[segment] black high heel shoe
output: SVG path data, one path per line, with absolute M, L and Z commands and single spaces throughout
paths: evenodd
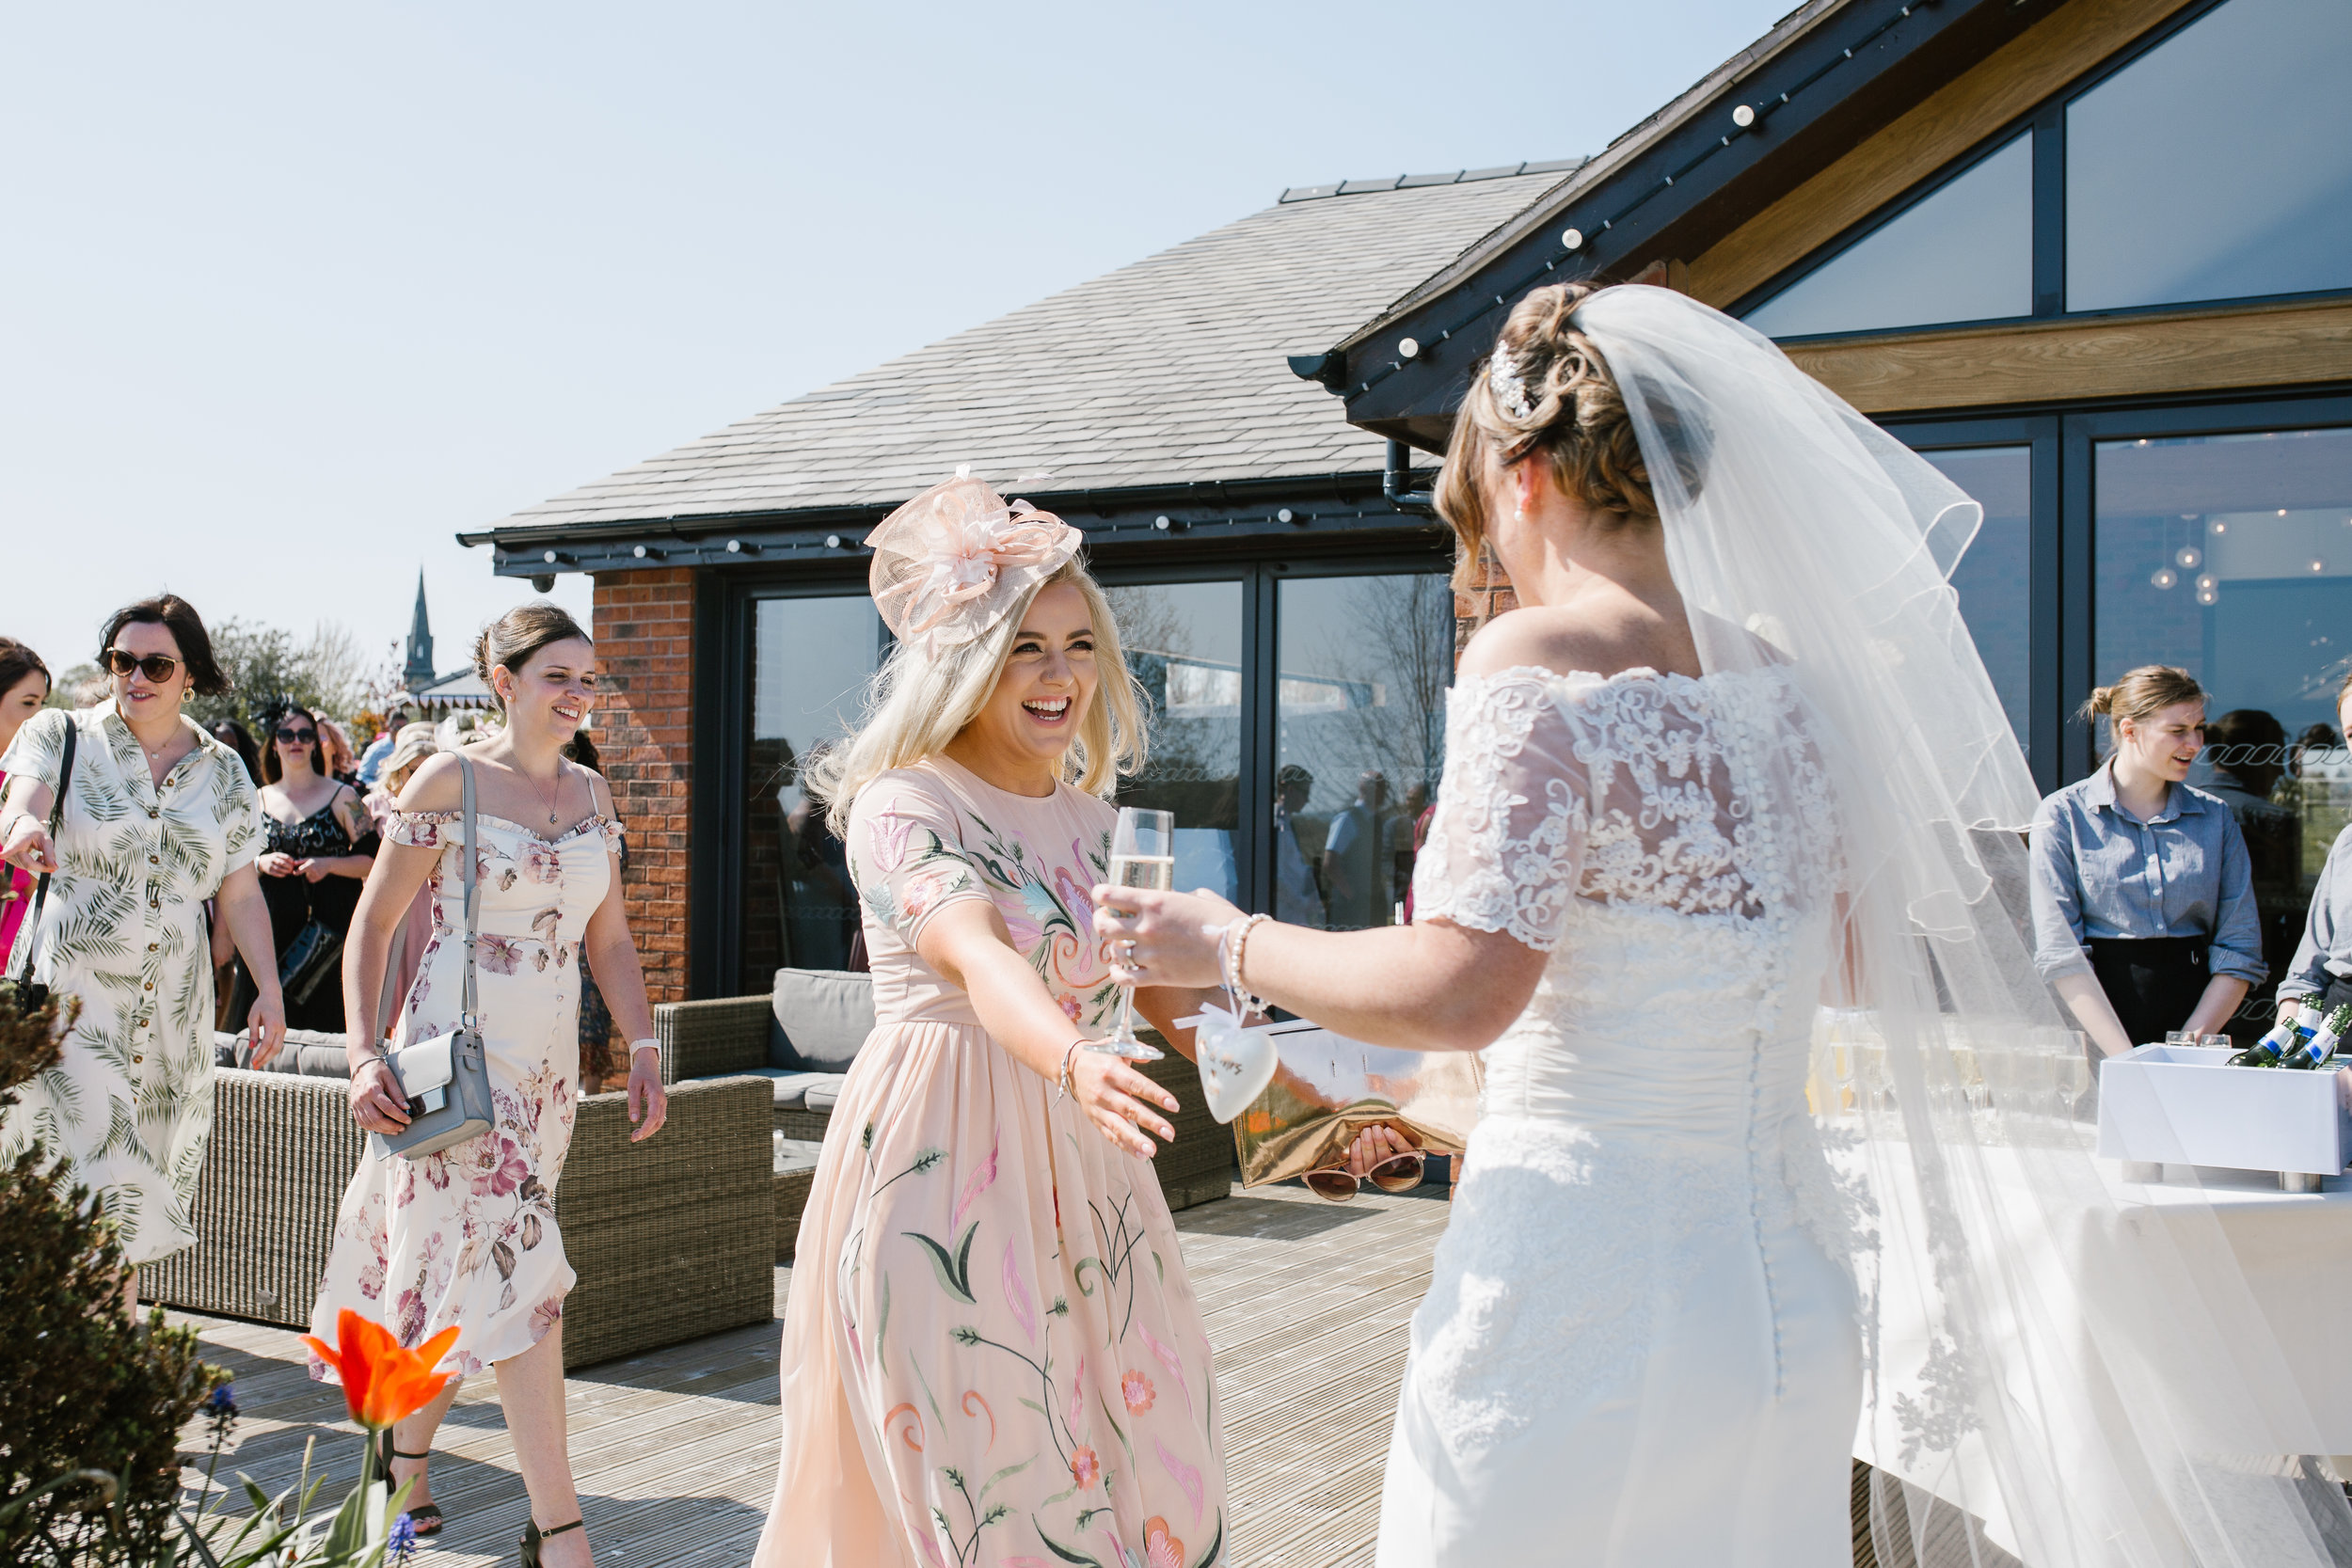
M 398 1489 L 391 1482 L 391 1463 L 394 1458 L 430 1461 L 430 1450 L 419 1453 L 403 1452 L 394 1448 L 394 1432 L 388 1427 L 378 1433 L 377 1447 L 379 1468 L 387 1483 L 388 1492 Z M 421 1539 L 430 1538 L 441 1532 L 444 1523 L 444 1514 L 437 1505 L 428 1503 L 405 1509 L 416 1536 Z
M 540 1543 L 554 1535 L 584 1528 L 584 1518 L 578 1518 L 570 1522 L 542 1530 L 533 1520 L 528 1521 L 526 1530 L 519 1543 L 522 1568 L 541 1568 Z

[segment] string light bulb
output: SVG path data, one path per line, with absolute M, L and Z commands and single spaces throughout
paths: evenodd
M 2185 546 L 2175 553 L 2175 562 L 2182 569 L 2193 569 L 2200 565 L 2202 559 L 2201 552 L 2193 546 Z
M 2153 574 L 2150 579 L 2152 585 L 2159 590 L 2168 590 L 2175 586 L 2178 580 L 2176 574 L 2169 567 L 2162 567 Z

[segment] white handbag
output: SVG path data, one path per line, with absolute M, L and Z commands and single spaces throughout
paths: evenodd
M 477 881 L 475 782 L 471 762 L 461 753 L 463 816 L 462 873 L 466 919 L 460 1027 L 388 1053 L 386 1058 L 406 1099 L 409 1122 L 394 1134 L 370 1133 L 376 1158 L 421 1158 L 482 1135 L 494 1126 L 495 1113 L 476 1012 Z

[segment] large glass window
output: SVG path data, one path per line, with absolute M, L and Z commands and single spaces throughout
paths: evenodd
M 2019 136 L 1745 314 L 1746 322 L 1775 339 L 2029 315 L 2033 309 L 2031 135 Z
M 745 987 L 763 990 L 776 967 L 848 968 L 858 927 L 858 902 L 849 881 L 845 852 L 800 787 L 800 771 L 813 749 L 843 734 L 853 721 L 884 643 L 870 598 L 861 591 L 853 595 L 763 599 L 755 604 L 750 736 L 741 784 L 743 818 L 739 972 Z
M 2230 0 L 2071 103 L 2066 117 L 2066 279 L 2068 309 L 2098 309 L 2352 287 L 2352 139 L 2344 135 L 2343 107 L 2352 77 L 2352 7 L 2342 0 Z
M 1182 889 L 1209 888 L 1242 902 L 1236 840 L 1240 823 L 1240 740 L 1243 710 L 1242 645 L 1244 585 L 1237 581 L 1116 586 L 1107 590 L 1130 667 L 1144 693 L 1152 749 L 1143 771 L 1122 784 L 1119 804 L 1170 811 L 1177 822 L 1176 886 Z
M 2018 445 L 1924 451 L 1923 456 L 1985 508 L 1983 524 L 1951 576 L 1963 617 L 2022 747 L 2029 747 L 2028 719 L 2033 674 L 2030 611 L 2031 564 L 2031 448 Z
M 1445 694 L 1454 672 L 1454 623 L 1451 589 L 1440 575 L 1413 574 L 1290 579 L 1280 583 L 1273 914 L 1285 921 L 1343 930 L 1391 925 L 1410 883 L 1417 823 L 1431 801 L 1442 770 Z
M 2137 664 L 2163 663 L 2186 667 L 2209 691 L 2207 752 L 2192 781 L 2229 800 L 2247 837 L 2274 972 L 2289 958 L 2315 878 L 2352 805 L 2352 784 L 2336 728 L 2335 692 L 2352 664 L 2352 429 L 2103 441 L 2094 445 L 2095 680 L 2106 682 Z

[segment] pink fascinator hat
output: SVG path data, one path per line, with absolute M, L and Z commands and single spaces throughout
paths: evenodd
M 1009 503 L 986 483 L 971 478 L 966 465 L 955 476 L 914 498 L 887 516 L 864 541 L 875 553 L 868 578 L 871 594 L 883 620 L 897 637 L 937 652 L 977 641 L 1014 610 L 1025 594 L 1073 558 L 1083 539 L 1079 531 L 1019 499 Z

